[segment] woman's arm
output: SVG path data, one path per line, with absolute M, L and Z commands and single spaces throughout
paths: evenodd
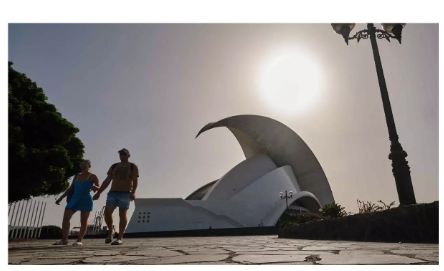
M 108 186 L 111 183 L 112 179 L 112 178 L 109 174 L 102 183 L 102 184 L 99 188 L 95 195 L 93 196 L 93 200 L 95 200 L 99 199 L 100 196 L 102 191 L 104 191 Z
M 100 184 L 98 179 L 96 175 L 93 174 L 92 177 L 93 184 L 92 189 L 95 192 L 97 192 L 100 187 Z
M 56 200 L 56 204 L 59 205 L 63 198 L 67 196 L 72 190 L 73 189 L 73 185 L 71 182 L 71 184 L 67 190 Z

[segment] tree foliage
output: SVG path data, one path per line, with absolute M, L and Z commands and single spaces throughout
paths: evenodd
M 68 178 L 74 175 L 78 170 L 78 165 L 83 156 L 84 150 L 84 145 L 75 135 L 79 130 L 62 116 L 52 104 L 48 103 L 44 91 L 40 88 L 24 74 L 13 69 L 11 61 L 9 64 L 8 94 L 9 142 L 9 202 L 25 199 L 35 196 L 58 194 L 68 187 Z

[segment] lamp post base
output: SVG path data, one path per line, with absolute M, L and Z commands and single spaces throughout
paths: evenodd
M 392 141 L 391 147 L 391 151 L 388 158 L 392 161 L 392 170 L 395 180 L 400 203 L 400 205 L 416 204 L 416 201 L 412 184 L 410 172 L 410 168 L 406 159 L 407 153 L 403 149 L 401 145 L 398 141 L 394 142 Z

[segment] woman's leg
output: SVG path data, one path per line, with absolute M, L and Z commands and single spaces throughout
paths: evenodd
M 62 227 L 62 241 L 65 243 L 69 242 L 68 241 L 68 235 L 70 227 L 70 220 L 75 211 L 70 209 L 65 209 L 63 218 Z
M 81 224 L 79 235 L 77 240 L 78 242 L 82 242 L 82 241 L 87 229 L 87 225 L 88 219 L 90 212 L 86 211 L 82 211 L 80 216 Z

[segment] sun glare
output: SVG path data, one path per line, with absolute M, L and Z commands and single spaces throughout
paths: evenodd
M 303 112 L 315 105 L 320 93 L 321 85 L 321 70 L 315 58 L 307 51 L 300 49 L 293 49 L 281 52 L 270 59 L 263 65 L 260 76 L 260 88 L 261 96 L 268 105 L 274 110 L 291 114 Z

